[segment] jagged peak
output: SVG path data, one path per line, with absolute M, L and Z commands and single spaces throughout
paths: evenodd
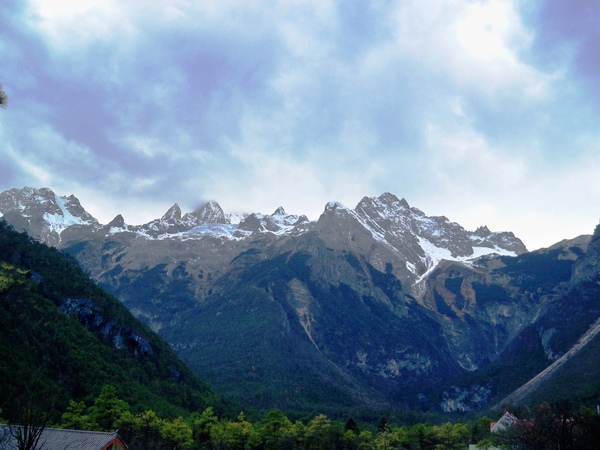
M 213 200 L 207 202 L 199 207 L 190 215 L 186 214 L 183 219 L 192 215 L 197 221 L 197 223 L 220 223 L 224 224 L 228 222 L 223 210 L 217 202 Z
M 368 210 L 373 207 L 378 210 L 399 211 L 397 210 L 406 211 L 412 211 L 408 203 L 404 198 L 400 199 L 396 196 L 388 192 L 386 192 L 377 197 L 370 197 L 366 196 L 361 199 L 356 208 L 356 210 Z
M 38 189 L 34 188 L 29 188 L 27 187 L 23 189 L 28 193 L 33 194 L 37 194 L 49 197 L 54 197 L 55 195 L 54 191 L 50 188 L 44 187 Z
M 123 216 L 119 214 L 107 224 L 107 227 L 112 228 L 125 228 L 126 226 Z
M 348 208 L 338 201 L 331 201 L 326 204 L 324 212 L 327 213 L 334 213 L 338 211 L 339 210 L 347 211 L 349 209 Z
M 592 236 L 592 240 L 595 241 L 599 240 L 600 238 L 600 222 L 595 228 L 595 229 Z
M 408 202 L 404 198 L 400 199 L 395 195 L 388 192 L 385 192 L 378 197 L 378 200 L 382 203 L 389 205 L 398 206 L 408 209 L 410 209 Z
M 164 221 L 174 220 L 178 221 L 181 220 L 182 214 L 180 206 L 176 203 L 168 209 L 166 213 L 162 216 L 161 220 Z
M 297 224 L 307 223 L 310 222 L 309 218 L 305 215 L 300 215 L 297 220 L 296 223 Z
M 218 212 L 223 213 L 223 211 L 221 207 L 218 202 L 217 202 L 213 200 L 206 202 L 199 210 L 202 212 Z
M 15 196 L 21 195 L 32 199 L 36 196 L 40 197 L 46 200 L 50 200 L 55 202 L 56 194 L 49 188 L 44 187 L 40 188 L 33 188 L 27 186 L 21 189 L 15 188 L 5 191 L 14 197 Z
M 474 235 L 481 237 L 487 237 L 491 235 L 491 232 L 488 227 L 484 225 L 479 227 L 475 230 Z
M 273 216 L 287 216 L 287 214 L 283 207 L 281 206 L 279 206 L 272 215 Z

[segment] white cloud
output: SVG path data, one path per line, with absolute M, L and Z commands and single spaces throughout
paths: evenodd
M 6 117 L 4 162 L 27 184 L 45 185 L 80 196 L 84 205 L 99 205 L 100 214 L 123 212 L 130 224 L 158 217 L 175 201 L 192 208 L 201 199 L 216 199 L 228 210 L 271 212 L 278 206 L 316 218 L 327 201 L 338 200 L 352 208 L 361 197 L 391 191 L 431 214 L 444 214 L 468 227 L 487 223 L 491 228 L 513 230 L 530 223 L 538 227 L 530 242 L 542 241 L 541 223 L 551 223 L 556 237 L 560 216 L 544 210 L 565 210 L 564 224 L 576 219 L 585 224 L 599 193 L 594 121 L 596 110 L 581 108 L 580 88 L 560 61 L 547 74 L 532 65 L 534 32 L 520 17 L 520 0 L 405 0 L 401 2 L 371 2 L 357 7 L 361 21 L 356 28 L 350 3 L 321 0 L 282 0 L 271 2 L 240 0 L 188 1 L 30 0 L 29 15 L 22 26 L 31 26 L 42 38 L 37 42 L 28 28 L 8 47 L 0 45 L 7 74 L 19 74 L 1 81 L 14 92 Z M 34 40 L 38 57 L 22 64 Z M 550 162 L 559 156 L 565 164 L 556 170 Z M 17 110 L 30 120 L 10 119 Z M 52 87 L 52 97 L 41 91 L 45 85 Z M 577 139 L 581 132 L 592 136 L 587 140 Z M 586 158 L 575 156 L 587 148 Z
M 550 246 L 562 239 L 572 238 L 582 234 L 591 234 L 598 221 L 598 200 L 600 196 L 600 142 L 595 145 L 596 151 L 591 150 L 581 155 L 572 157 L 570 161 L 555 167 L 523 149 L 522 156 L 515 158 L 500 149 L 491 148 L 482 136 L 465 129 L 453 132 L 430 127 L 431 172 L 435 175 L 431 180 L 431 187 L 411 201 L 428 214 L 445 215 L 468 229 L 474 229 L 484 224 L 494 231 L 512 231 L 525 242 L 529 250 Z
M 52 48 L 60 52 L 83 48 L 97 41 L 108 41 L 113 42 L 122 41 L 124 37 L 132 37 L 136 32 L 135 28 L 123 8 L 124 3 L 107 0 L 59 0 L 50 2 L 43 0 L 30 0 L 30 21 L 32 27 L 42 33 Z
M 62 177 L 61 173 L 63 169 L 72 170 L 77 170 L 77 175 L 82 176 L 95 170 L 97 166 L 97 162 L 89 148 L 74 141 L 65 139 L 58 131 L 45 124 L 36 124 L 29 121 L 26 136 L 11 133 L 8 137 L 9 142 L 4 152 L 4 160 L 6 164 L 14 165 L 15 169 L 27 174 L 33 179 L 29 183 L 38 186 L 45 186 L 55 184 L 56 180 Z
M 426 140 L 432 172 L 438 182 L 441 182 L 446 190 L 461 191 L 488 189 L 498 189 L 518 185 L 528 174 L 528 163 L 522 158 L 513 156 L 511 152 L 505 152 L 500 149 L 491 148 L 486 141 L 485 137 L 466 126 L 459 126 L 443 128 L 430 123 L 426 129 Z
M 290 213 L 305 214 L 312 219 L 317 219 L 328 201 L 337 200 L 351 205 L 371 190 L 371 182 L 382 173 L 378 158 L 372 157 L 373 138 L 369 131 L 362 128 L 360 123 L 350 121 L 344 125 L 335 141 L 336 149 L 315 142 L 305 146 L 305 153 L 299 154 L 289 147 L 293 144 L 285 138 L 290 124 L 286 121 L 282 123 L 249 113 L 244 119 L 239 140 L 225 142 L 229 153 L 231 166 L 223 168 L 210 171 L 209 177 L 199 177 L 197 183 L 189 186 L 191 191 L 204 192 L 206 197 L 219 201 L 223 207 L 231 211 L 238 211 L 270 213 L 281 205 Z
M 149 222 L 162 216 L 175 201 L 170 202 L 160 201 L 145 196 L 117 195 L 112 192 L 104 190 L 99 190 L 94 186 L 87 184 L 70 183 L 69 186 L 52 186 L 55 193 L 59 195 L 65 195 L 74 194 L 80 201 L 83 207 L 102 224 L 106 224 L 119 214 L 123 216 L 126 223 L 132 225 L 137 225 Z
M 445 0 L 435 0 L 426 2 L 414 0 L 401 3 L 395 15 L 396 21 L 396 39 L 399 51 L 409 54 L 417 61 L 421 61 L 433 69 L 445 73 L 460 83 L 466 83 L 488 94 L 498 89 L 509 88 L 518 90 L 527 95 L 537 96 L 546 94 L 548 79 L 546 74 L 540 72 L 523 60 L 521 54 L 527 51 L 532 39 L 530 31 L 523 24 L 517 11 L 518 4 L 516 0 L 457 1 Z

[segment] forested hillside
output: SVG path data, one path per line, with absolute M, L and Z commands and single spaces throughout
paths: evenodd
M 221 408 L 221 400 L 187 368 L 165 342 L 132 316 L 120 302 L 96 286 L 73 259 L 12 229 L 4 222 L 0 222 L 0 362 L 0 406 L 4 420 L 18 421 L 34 410 L 48 414 L 50 421 L 60 416 L 70 401 L 89 401 L 97 396 L 104 385 L 114 385 L 118 395 L 129 403 L 134 411 L 152 409 L 167 417 L 189 411 L 202 410 L 210 405 Z

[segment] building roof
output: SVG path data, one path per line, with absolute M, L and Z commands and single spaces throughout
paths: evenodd
M 500 418 L 498 422 L 491 424 L 491 432 L 494 433 L 501 431 L 511 427 L 520 420 L 513 414 L 508 411 L 505 411 L 504 415 Z
M 45 428 L 42 432 L 36 448 L 46 450 L 103 450 L 116 440 L 125 448 L 127 448 L 116 432 L 106 432 L 88 431 L 65 429 Z M 0 426 L 4 429 L 2 434 L 8 437 L 10 441 L 7 449 L 17 449 L 16 441 L 9 431 L 9 426 Z

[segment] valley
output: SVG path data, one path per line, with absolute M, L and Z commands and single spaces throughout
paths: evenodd
M 164 338 L 197 375 L 225 397 L 256 408 L 333 413 L 345 410 L 398 408 L 418 411 L 469 412 L 495 405 L 569 352 L 598 317 L 600 250 L 597 243 L 599 233 L 561 242 L 550 248 L 529 253 L 521 241 L 510 232 L 492 232 L 484 226 L 470 232 L 445 217 L 431 217 L 391 194 L 365 198 L 353 209 L 330 201 L 317 221 L 287 214 L 281 207 L 271 215 L 252 213 L 236 215 L 226 214 L 215 201 L 184 214 L 176 203 L 161 218 L 142 225 L 128 225 L 120 215 L 104 226 L 87 213 L 74 196 L 60 198 L 50 190 L 26 188 L 0 193 L 0 213 L 9 224 L 73 256 L 99 285 L 115 296 L 136 316 Z M 600 390 L 594 380 L 582 385 L 565 384 L 554 393 L 596 399 Z M 566 365 L 551 378 L 563 379 L 572 366 Z M 596 361 L 587 364 L 591 374 L 600 370 Z M 536 396 L 520 396 L 519 403 Z

